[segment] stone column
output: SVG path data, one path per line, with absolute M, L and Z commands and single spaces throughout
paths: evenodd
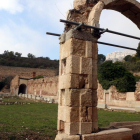
M 60 44 L 60 53 L 59 76 L 59 94 L 58 117 L 58 122 L 57 126 L 58 134 L 55 140 L 63 140 L 65 137 L 65 140 L 80 140 L 82 134 L 90 134 L 98 130 L 97 117 L 97 91 L 96 93 L 97 87 L 97 44 L 93 43 L 95 40 L 91 34 L 87 32 L 78 31 L 74 30 L 70 30 L 68 33 L 64 34 L 61 37 Z

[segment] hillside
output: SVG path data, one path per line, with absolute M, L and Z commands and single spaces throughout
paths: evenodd
M 50 60 L 48 57 L 46 58 L 41 57 L 35 58 L 19 57 L 12 57 L 1 55 L 0 56 L 0 65 L 7 66 L 21 67 L 36 68 L 46 69 L 47 68 L 54 69 L 58 69 L 59 65 L 59 60 Z

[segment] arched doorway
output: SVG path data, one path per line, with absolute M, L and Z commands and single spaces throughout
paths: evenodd
M 19 91 L 18 94 L 22 94 L 20 93 L 25 94 L 26 94 L 26 90 L 27 86 L 25 84 L 21 84 L 19 87 Z

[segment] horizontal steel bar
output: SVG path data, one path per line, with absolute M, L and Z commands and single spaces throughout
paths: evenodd
M 130 35 L 118 32 L 109 30 L 107 28 L 106 32 L 119 35 L 131 38 L 140 40 L 140 38 L 135 36 Z M 62 22 L 75 25 L 79 25 L 81 24 L 76 22 L 65 20 L 60 19 L 60 22 Z M 85 26 L 85 27 L 99 30 L 104 31 L 105 29 L 92 26 L 84 24 L 82 25 Z
M 61 34 L 52 33 L 48 32 L 46 32 L 46 34 L 51 35 L 57 36 L 61 36 Z
M 105 45 L 117 47 L 131 50 L 140 51 L 139 49 L 136 49 L 128 47 L 117 45 L 103 42 L 97 41 L 96 43 Z
M 140 50 L 128 47 L 117 45 L 103 42 L 97 41 L 98 42 L 94 42 L 96 43 L 105 45 L 117 47 L 131 50 L 140 51 Z M 61 36 L 62 35 L 54 33 L 46 32 L 46 34 L 51 35 L 57 36 Z

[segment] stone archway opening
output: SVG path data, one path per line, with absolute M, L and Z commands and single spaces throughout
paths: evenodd
M 25 84 L 21 84 L 19 87 L 19 91 L 18 94 L 22 94 L 20 93 L 25 94 L 26 94 L 26 90 L 27 86 Z

